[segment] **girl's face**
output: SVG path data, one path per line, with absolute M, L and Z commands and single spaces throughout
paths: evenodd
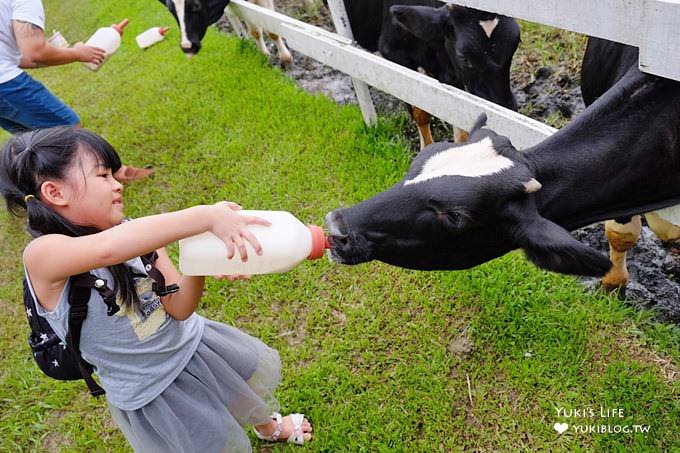
M 72 222 L 79 225 L 95 227 L 104 230 L 120 224 L 124 217 L 123 210 L 123 185 L 113 177 L 111 169 L 106 167 L 97 159 L 96 155 L 81 148 L 78 152 L 78 156 L 67 172 L 62 189 L 62 194 L 67 204 L 63 206 L 63 215 Z

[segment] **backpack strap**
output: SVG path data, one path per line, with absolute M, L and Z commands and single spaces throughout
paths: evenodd
M 68 331 L 66 338 L 68 346 L 73 350 L 77 357 L 79 367 L 81 374 L 89 389 L 92 396 L 99 396 L 105 393 L 104 389 L 97 384 L 92 377 L 93 367 L 83 359 L 80 350 L 80 341 L 82 326 L 83 322 L 87 316 L 88 310 L 88 304 L 90 297 L 92 288 L 94 288 L 100 293 L 109 307 L 107 299 L 112 300 L 115 305 L 115 295 L 111 289 L 107 287 L 105 279 L 100 279 L 89 273 L 84 273 L 70 277 L 71 282 L 71 286 L 68 299 L 70 306 L 69 310 Z
M 115 300 L 115 294 L 108 286 L 106 280 L 97 277 L 90 273 L 83 273 L 70 277 L 71 285 L 68 299 L 70 306 L 69 312 L 68 331 L 66 338 L 68 347 L 76 354 L 80 371 L 83 379 L 86 383 L 92 395 L 96 397 L 105 394 L 105 390 L 97 384 L 92 377 L 93 367 L 83 359 L 80 350 L 80 340 L 83 321 L 87 318 L 88 306 L 92 288 L 98 291 L 107 306 L 107 315 L 110 316 L 116 313 L 120 308 Z M 156 251 L 140 257 L 147 273 L 154 281 L 152 288 L 155 293 L 160 297 L 179 291 L 179 286 L 175 284 L 166 286 L 164 275 L 153 265 L 158 257 Z
M 165 277 L 154 265 L 159 256 L 155 251 L 140 257 L 147 273 L 154 281 L 152 289 L 156 294 L 157 296 L 162 297 L 179 291 L 179 287 L 177 284 L 165 285 Z

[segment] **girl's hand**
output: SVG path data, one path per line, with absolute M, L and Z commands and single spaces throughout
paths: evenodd
M 253 248 L 258 255 L 262 255 L 262 249 L 260 244 L 256 237 L 249 230 L 247 225 L 256 225 L 271 226 L 270 222 L 260 217 L 239 215 L 236 211 L 242 209 L 237 203 L 223 201 L 212 205 L 212 218 L 210 231 L 224 241 L 227 248 L 227 258 L 232 259 L 235 253 L 235 248 L 238 248 L 242 261 L 247 261 L 247 251 L 244 240 L 250 243 Z

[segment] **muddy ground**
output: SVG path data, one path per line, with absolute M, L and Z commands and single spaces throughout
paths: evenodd
M 558 61 L 554 64 L 542 66 L 531 52 L 520 48 L 515 57 L 511 76 L 513 88 L 521 113 L 559 128 L 585 108 L 580 93 L 579 76 L 580 66 L 577 60 Z M 630 281 L 622 297 L 636 307 L 653 310 L 658 319 L 680 324 L 680 249 L 676 246 L 666 246 L 645 226 L 636 247 L 629 254 Z M 322 93 L 341 104 L 357 104 L 350 77 L 291 49 L 294 59 L 294 65 L 284 70 L 304 90 L 314 93 Z M 328 30 L 334 31 L 328 10 L 322 5 L 312 11 L 305 10 L 302 0 L 277 0 L 277 9 L 283 13 Z M 406 103 L 371 87 L 371 95 L 378 114 L 382 116 L 406 114 Z M 578 239 L 608 254 L 608 247 L 602 223 L 577 230 L 574 234 Z M 433 117 L 432 129 L 435 141 L 452 140 L 453 134 L 451 126 Z M 417 130 L 413 122 L 407 122 L 403 132 L 405 139 L 410 143 L 415 155 L 419 146 Z M 598 287 L 597 279 L 583 279 L 584 284 L 594 289 Z M 224 31 L 231 31 L 228 22 L 222 19 L 217 26 Z M 275 55 L 276 51 L 271 41 L 266 40 L 271 53 Z M 585 38 L 576 38 L 585 44 Z M 278 64 L 274 56 L 271 63 Z

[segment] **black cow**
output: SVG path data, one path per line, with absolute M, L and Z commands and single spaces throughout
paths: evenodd
M 551 137 L 521 153 L 512 146 L 509 140 L 479 125 L 473 129 L 469 144 L 436 143 L 426 148 L 417 156 L 405 178 L 390 189 L 350 208 L 333 211 L 327 217 L 333 258 L 341 263 L 354 264 L 375 259 L 399 266 L 417 269 L 464 269 L 487 261 L 521 247 L 531 261 L 543 268 L 563 273 L 602 276 L 610 269 L 611 263 L 605 256 L 574 239 L 568 231 L 605 219 L 624 218 L 677 204 L 680 198 L 680 82 L 642 73 L 634 63 L 615 84 L 569 124 Z M 584 74 L 603 62 L 586 57 Z M 611 47 L 626 54 L 618 43 Z M 593 93 L 603 92 L 605 84 Z
M 619 44 L 599 38 L 591 38 L 588 43 L 583 63 L 581 82 L 581 90 L 585 104 L 590 105 L 622 78 L 631 67 L 636 67 L 639 59 L 639 53 L 637 48 Z M 624 288 L 628 280 L 628 273 L 626 265 L 626 253 L 637 241 L 641 232 L 641 217 L 636 215 L 605 221 L 605 229 L 610 247 L 610 255 L 613 267 L 602 279 L 602 286 L 608 290 Z M 680 210 L 676 207 L 659 211 L 645 214 L 648 225 L 662 241 L 672 241 L 680 238 Z M 677 139 L 677 130 L 670 129 L 668 132 Z M 663 129 L 655 129 L 663 134 Z
M 414 70 L 421 70 L 439 81 L 459 88 L 513 110 L 517 110 L 517 104 L 510 88 L 510 72 L 511 61 L 519 42 L 519 27 L 515 19 L 460 6 L 445 5 L 435 0 L 344 0 L 354 38 L 363 47 L 372 51 L 379 51 L 384 58 Z M 413 106 L 412 114 L 418 126 L 422 147 L 432 143 L 429 114 Z
M 197 54 L 201 48 L 201 42 L 209 26 L 217 22 L 221 17 L 230 0 L 158 0 L 168 8 L 177 21 L 180 28 L 180 46 L 183 52 L 189 56 Z M 275 41 L 282 64 L 288 64 L 292 63 L 292 57 L 280 36 L 269 32 L 270 38 Z M 263 34 L 261 28 L 247 24 L 249 32 L 255 40 L 258 48 L 263 54 L 270 55 L 263 41 Z M 253 3 L 274 10 L 273 0 L 248 0 Z

